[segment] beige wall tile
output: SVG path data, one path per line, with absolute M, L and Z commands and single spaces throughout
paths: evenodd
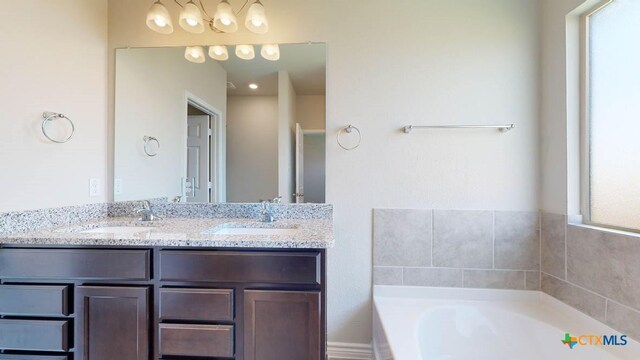
M 495 257 L 495 269 L 501 269 L 532 270 L 539 270 L 540 251 L 539 212 L 527 212 L 497 211 L 495 214 L 495 241 L 494 245 Z
M 464 270 L 464 276 L 463 285 L 467 288 L 482 288 L 505 289 L 525 289 L 525 275 L 523 271 L 493 270 Z
M 374 252 L 374 266 L 431 266 L 432 210 L 417 210 L 375 209 L 373 226 Z
M 580 288 L 567 282 L 544 273 L 542 273 L 541 284 L 542 291 L 600 321 L 604 322 L 605 318 L 605 306 L 606 299 L 596 294 Z
M 434 210 L 433 239 L 433 265 L 439 267 L 468 268 L 492 268 L 493 258 L 493 212 L 489 211 Z
M 548 213 L 541 213 L 541 270 L 558 278 L 565 279 L 565 248 L 566 216 Z

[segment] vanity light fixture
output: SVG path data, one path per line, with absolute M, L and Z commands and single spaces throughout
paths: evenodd
M 253 45 L 237 45 L 235 49 L 235 53 L 238 58 L 245 60 L 250 60 L 254 58 L 255 54 Z
M 254 83 L 252 83 L 248 85 L 249 88 L 253 90 L 254 90 L 258 89 L 258 85 Z
M 258 34 L 263 34 L 268 32 L 268 22 L 265 9 L 261 2 L 257 0 L 248 8 L 247 15 L 245 21 L 245 26 L 251 31 Z
M 150 8 L 147 13 L 146 21 L 146 25 L 152 30 L 162 34 L 171 34 L 173 31 L 173 27 L 171 18 L 168 9 L 164 6 L 160 0 L 156 0 Z
M 223 32 L 236 32 L 238 29 L 237 19 L 230 4 L 229 4 L 227 0 L 223 0 L 218 4 L 213 20 L 213 26 Z
M 280 57 L 280 53 L 278 44 L 265 44 L 267 45 L 262 45 L 261 51 L 261 55 L 264 59 L 272 61 L 277 61 Z
M 206 22 L 212 31 L 220 33 L 229 33 L 236 32 L 239 28 L 237 18 L 245 8 L 250 0 L 246 0 L 236 13 L 228 0 L 222 0 L 218 3 L 214 16 L 210 16 L 203 4 L 202 0 L 189 0 L 184 6 L 180 0 L 172 0 L 182 9 L 179 15 L 179 23 L 182 28 L 189 32 L 198 34 L 204 32 Z M 152 30 L 162 34 L 171 34 L 173 30 L 170 13 L 160 0 L 156 0 L 147 13 L 147 26 Z M 257 34 L 263 34 L 268 32 L 269 25 L 264 5 L 258 0 L 251 0 L 254 2 L 248 7 L 244 24 L 248 30 Z
M 204 32 L 203 16 L 200 10 L 192 0 L 190 0 L 183 8 L 180 14 L 179 19 L 179 23 L 182 28 L 187 31 L 192 33 L 199 34 Z
M 222 61 L 228 60 L 229 56 L 228 54 L 228 50 L 226 46 L 214 45 L 216 46 L 210 46 L 209 48 L 209 52 L 208 52 L 210 57 L 215 60 Z
M 184 57 L 189 61 L 195 63 L 204 63 L 206 59 L 205 58 L 204 51 L 202 47 L 200 46 L 191 46 L 186 48 Z

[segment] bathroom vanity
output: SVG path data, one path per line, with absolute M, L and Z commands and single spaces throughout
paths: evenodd
M 320 360 L 326 357 L 326 249 L 334 244 L 331 220 L 322 219 L 295 219 L 263 224 L 251 219 L 213 219 L 167 218 L 148 225 L 127 218 L 108 218 L 65 227 L 12 234 L 0 239 L 0 359 L 80 360 L 123 359 L 175 359 L 195 357 L 217 359 L 299 359 Z

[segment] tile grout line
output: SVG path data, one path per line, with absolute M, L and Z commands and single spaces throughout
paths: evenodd
M 538 211 L 538 216 L 539 216 L 538 220 L 539 242 L 539 255 L 538 259 L 539 261 L 538 268 L 539 274 L 538 285 L 538 289 L 541 289 L 541 281 L 542 277 L 541 275 L 543 266 L 542 265 L 542 221 L 543 213 L 542 211 Z
M 564 227 L 564 252 L 565 250 L 564 259 L 565 273 L 564 275 L 566 280 L 568 281 L 568 246 L 567 242 L 568 238 L 568 227 L 567 223 L 568 219 L 568 215 L 564 215 L 564 221 L 563 219 Z
M 573 283 L 569 281 L 559 278 L 558 277 L 548 273 L 544 272 L 545 275 L 549 276 L 566 283 L 570 285 L 580 289 L 593 295 L 595 295 L 606 300 L 609 300 L 609 298 L 592 290 L 590 290 L 579 285 Z
M 496 236 L 495 225 L 496 212 L 494 211 L 492 211 L 493 222 L 492 227 L 492 269 L 495 269 L 495 240 Z
M 433 251 L 434 237 L 434 209 L 431 209 L 431 247 L 430 266 L 433 267 L 433 261 L 434 255 Z

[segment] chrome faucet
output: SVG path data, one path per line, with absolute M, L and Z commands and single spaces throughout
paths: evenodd
M 262 210 L 261 214 L 262 218 L 261 217 L 260 221 L 266 223 L 270 223 L 275 221 L 275 217 L 274 217 L 272 204 L 277 204 L 281 203 L 282 198 L 283 197 L 279 196 L 271 200 L 259 200 L 262 205 Z
M 153 213 L 150 202 L 147 200 L 143 200 L 142 203 L 141 208 L 136 209 L 136 213 L 141 215 L 141 217 L 137 220 L 142 221 L 152 221 L 157 219 L 158 217 L 155 215 Z

